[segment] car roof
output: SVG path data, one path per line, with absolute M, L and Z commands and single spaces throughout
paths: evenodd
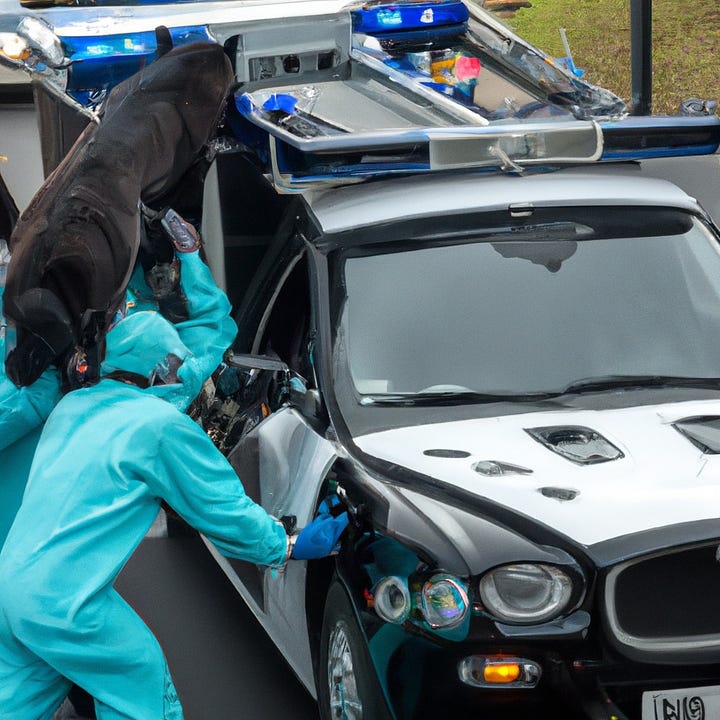
M 239 23 L 288 18 L 302 18 L 339 13 L 343 10 L 358 4 L 355 0 L 217 0 L 213 2 L 190 2 L 126 5 L 100 5 L 84 7 L 48 7 L 34 11 L 49 21 L 58 35 L 78 37 L 142 31 L 152 29 L 159 24 L 169 27 Z M 24 14 L 34 14 L 31 8 L 23 8 Z M 20 3 L 13 8 L 17 14 Z
M 570 168 L 553 172 L 540 172 L 524 176 L 495 174 L 490 175 L 475 171 L 422 175 L 400 178 L 393 178 L 330 189 L 322 189 L 308 193 L 305 197 L 324 233 L 342 232 L 353 228 L 400 220 L 506 209 L 512 206 L 624 205 L 676 207 L 697 213 L 699 208 L 695 200 L 672 183 L 655 178 L 639 177 L 631 168 L 596 166 L 592 168 Z

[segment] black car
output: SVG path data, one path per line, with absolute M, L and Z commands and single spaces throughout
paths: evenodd
M 502 58 L 503 48 L 527 46 L 489 19 L 482 26 L 509 41 L 484 48 L 504 83 L 524 88 L 528 118 L 502 103 L 486 116 L 387 62 L 415 55 L 422 28 L 406 44 L 376 33 L 358 13 L 374 7 L 378 21 L 397 23 L 399 8 L 413 8 L 422 24 L 446 3 L 383 4 L 289 2 L 284 17 L 275 4 L 237 6 L 217 2 L 203 33 L 227 49 L 236 82 L 201 182 L 186 187 L 198 212 L 208 263 L 232 302 L 240 334 L 192 412 L 236 470 L 248 494 L 289 526 L 304 527 L 322 504 L 351 518 L 337 553 L 322 561 L 292 561 L 283 573 L 225 558 L 208 542 L 209 548 L 319 706 L 322 718 L 413 719 L 466 713 L 490 718 L 709 719 L 720 714 L 720 464 L 720 234 L 710 214 L 681 186 L 652 175 L 682 175 L 700 152 L 711 158 L 704 190 L 716 182 L 717 117 L 628 119 L 614 102 L 573 111 L 533 85 L 522 64 Z M 163 21 L 179 28 L 195 9 L 166 10 Z M 472 8 L 466 40 L 477 42 L 483 10 Z M 552 74 L 577 88 L 569 70 L 553 66 Z M 137 18 L 157 21 L 158 11 L 144 8 Z M 53 9 L 64 20 L 74 8 Z

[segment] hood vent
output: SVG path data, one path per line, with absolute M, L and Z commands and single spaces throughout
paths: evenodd
M 562 501 L 570 501 L 575 499 L 579 495 L 579 491 L 573 489 L 547 486 L 545 487 L 539 488 L 539 492 L 544 496 L 550 498 Z
M 612 461 L 624 457 L 622 451 L 598 433 L 590 428 L 579 426 L 551 426 L 547 427 L 525 429 L 527 433 L 536 440 L 552 451 L 575 463 L 585 465 Z
M 686 418 L 678 421 L 673 424 L 674 427 L 705 454 L 720 454 L 720 417 L 714 416 L 699 416 Z
M 437 449 L 428 449 L 422 452 L 425 455 L 431 457 L 450 459 L 462 459 L 470 457 L 470 453 L 466 451 L 450 449 L 439 448 Z
M 524 467 L 498 461 L 490 460 L 476 462 L 472 468 L 478 473 L 482 475 L 496 477 L 508 475 L 525 475 L 532 474 L 532 470 Z

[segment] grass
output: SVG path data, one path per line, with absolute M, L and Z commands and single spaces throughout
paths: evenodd
M 504 21 L 523 37 L 555 58 L 565 54 L 558 29 L 564 26 L 576 66 L 585 70 L 585 79 L 592 83 L 612 90 L 630 105 L 631 99 L 630 42 L 630 0 L 532 0 L 533 7 L 521 9 L 512 17 Z M 652 113 L 673 114 L 677 112 L 680 102 L 691 97 L 720 100 L 720 2 L 715 0 L 652 0 L 653 48 Z

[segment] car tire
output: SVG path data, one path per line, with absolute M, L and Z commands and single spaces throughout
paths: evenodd
M 318 684 L 318 697 L 321 720 L 391 720 L 379 682 L 363 635 L 358 625 L 352 605 L 342 584 L 336 580 L 331 585 L 327 596 L 322 627 Z

